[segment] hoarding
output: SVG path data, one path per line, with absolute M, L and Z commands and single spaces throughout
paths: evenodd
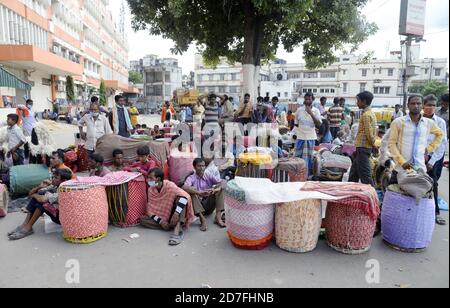
M 401 9 L 400 20 L 399 35 L 411 35 L 423 37 L 425 30 L 426 3 L 426 0 L 401 0 Z

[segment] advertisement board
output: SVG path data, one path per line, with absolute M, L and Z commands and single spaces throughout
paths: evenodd
M 401 0 L 401 9 L 400 20 L 399 35 L 412 35 L 416 36 L 423 37 L 425 32 L 426 1 L 427 0 Z

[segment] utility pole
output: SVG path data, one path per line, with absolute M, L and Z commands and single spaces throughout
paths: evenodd
M 405 58 L 405 65 L 403 75 L 403 111 L 405 115 L 407 110 L 408 94 L 409 73 L 408 71 L 411 65 L 411 54 L 412 36 L 408 35 L 405 41 L 403 41 L 403 44 L 406 44 L 405 53 L 406 53 Z

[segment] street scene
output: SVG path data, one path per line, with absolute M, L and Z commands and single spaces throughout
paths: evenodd
M 448 0 L 294 1 L 218 1 L 66 0 L 0 0 L 0 264 L 0 288 L 190 288 L 194 289 L 261 288 L 449 288 L 449 147 Z M 184 294 L 167 300 L 173 303 L 189 303 L 192 299 Z M 252 299 L 238 297 L 244 304 Z

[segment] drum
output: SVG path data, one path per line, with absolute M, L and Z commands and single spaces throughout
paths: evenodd
M 109 221 L 115 226 L 122 228 L 137 226 L 140 222 L 140 218 L 146 214 L 147 198 L 147 185 L 143 176 L 136 177 L 136 175 L 132 173 L 122 172 L 116 172 L 109 175 L 103 179 L 108 181 L 106 188 L 109 210 Z
M 272 240 L 274 229 L 274 215 L 275 210 L 273 204 L 263 205 L 254 205 L 245 203 L 245 193 L 232 179 L 228 184 L 225 190 L 225 209 L 226 221 L 228 229 L 228 235 L 233 245 L 237 248 L 251 250 L 260 250 L 266 248 Z
M 10 189 L 12 194 L 16 196 L 23 195 L 28 195 L 29 191 L 38 186 L 45 180 L 51 179 L 51 174 L 46 166 L 40 165 L 23 165 L 21 166 L 15 166 L 10 168 Z
M 392 248 L 405 252 L 421 252 L 431 244 L 435 226 L 435 219 L 436 219 L 434 199 L 421 199 L 419 206 L 414 198 L 391 191 L 387 191 L 384 198 L 382 213 L 382 229 L 384 241 Z
M 307 174 L 306 163 L 303 159 L 297 158 L 283 158 L 279 159 L 277 167 L 273 171 L 272 181 L 276 183 L 291 182 L 303 182 L 307 181 Z
M 237 170 L 236 175 L 241 177 L 256 178 L 266 178 L 271 179 L 273 174 L 272 169 L 272 159 L 271 155 L 267 154 L 257 153 L 242 153 L 238 159 L 238 166 Z
M 344 204 L 329 202 L 327 208 L 325 222 L 326 234 L 328 245 L 335 250 L 341 253 L 355 255 L 364 253 L 370 250 L 376 226 L 377 219 L 374 219 L 368 216 L 367 212 L 366 212 L 360 208 Z
M 64 238 L 71 243 L 85 244 L 94 242 L 106 236 L 108 227 L 108 205 L 106 192 L 104 186 L 96 185 L 73 185 L 64 183 L 60 188 L 58 197 L 60 220 L 63 230 Z
M 0 218 L 5 217 L 8 213 L 9 196 L 8 191 L 6 185 L 2 184 L 0 184 Z
M 277 205 L 276 209 L 275 228 L 275 236 L 277 246 L 286 251 L 298 253 L 306 253 L 312 251 L 316 248 L 319 239 L 322 220 L 322 209 L 320 200 L 305 200 L 296 202 L 281 204 Z
M 173 149 L 170 156 L 168 161 L 169 165 L 169 175 L 171 181 L 178 185 L 185 180 L 188 175 L 192 173 L 194 169 L 193 165 L 193 161 L 197 158 L 197 154 L 190 152 L 181 152 L 175 149 Z

